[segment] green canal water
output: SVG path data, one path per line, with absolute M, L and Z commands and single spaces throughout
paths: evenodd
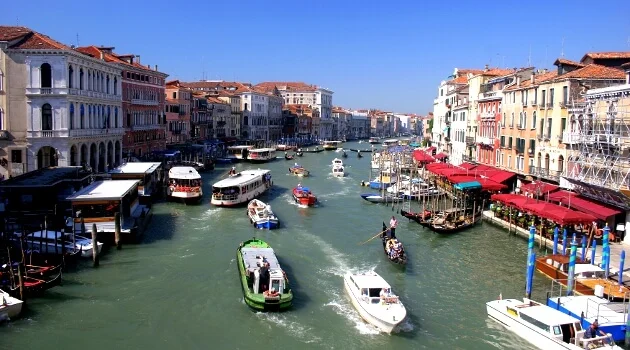
M 527 242 L 487 223 L 452 236 L 439 236 L 399 216 L 398 209 L 366 202 L 358 196 L 369 189 L 360 186 L 361 180 L 368 180 L 369 157 L 358 159 L 353 151 L 345 161 L 347 176 L 341 179 L 330 176 L 330 161 L 341 154 L 328 151 L 295 159 L 311 171 L 312 177 L 301 179 L 286 174 L 292 162 L 281 159 L 259 166 L 273 170 L 274 190 L 260 198 L 270 203 L 281 221 L 281 228 L 273 231 L 256 230 L 250 225 L 244 208 L 218 208 L 210 205 L 211 184 L 228 172 L 226 165 L 204 175 L 204 201 L 195 207 L 174 203 L 159 203 L 154 206 L 154 216 L 143 243 L 124 246 L 122 251 L 109 250 L 102 256 L 100 267 L 92 268 L 87 262 L 64 275 L 63 285 L 50 290 L 41 298 L 29 300 L 22 318 L 0 326 L 0 348 L 5 349 L 262 349 L 277 348 L 292 349 L 532 349 L 529 345 L 486 317 L 485 302 L 499 297 L 520 297 L 524 295 Z M 280 314 L 254 313 L 244 304 L 234 255 L 239 242 L 255 236 L 267 240 L 275 250 L 290 279 L 295 296 L 293 310 Z M 362 321 L 343 291 L 342 275 L 348 271 L 360 272 L 374 269 L 389 282 L 408 310 L 408 318 L 399 333 L 384 336 Z M 358 245 L 379 232 L 383 221 L 388 222 L 393 213 L 399 218 L 397 235 L 404 243 L 411 262 L 404 270 L 385 259 L 380 241 L 376 239 L 364 245 Z M 301 208 L 292 203 L 291 189 L 300 181 L 320 198 L 319 207 Z M 550 283 L 543 275 L 535 274 L 534 299 L 543 300 Z M 347 148 L 369 148 L 368 144 L 346 143 Z M 259 167 L 244 163 L 236 165 L 238 169 Z

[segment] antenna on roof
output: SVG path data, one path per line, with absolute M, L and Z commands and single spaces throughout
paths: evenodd
M 529 47 L 529 51 L 528 62 L 527 67 L 531 67 L 531 43 Z
M 565 39 L 563 36 L 562 40 L 561 49 L 561 57 L 564 57 L 564 43 Z
M 79 35 L 77 32 L 76 37 L 77 47 L 81 46 L 79 44 Z
M 19 26 L 19 18 L 20 17 L 16 16 L 16 26 Z M 629 41 L 630 43 L 630 38 Z

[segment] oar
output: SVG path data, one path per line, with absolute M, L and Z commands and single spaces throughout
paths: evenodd
M 366 241 L 361 243 L 359 243 L 359 245 L 363 245 L 363 244 L 367 243 L 380 235 L 388 230 L 389 230 L 389 228 L 387 229 L 382 231 L 378 233 L 374 236 Z

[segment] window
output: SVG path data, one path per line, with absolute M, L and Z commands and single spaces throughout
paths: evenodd
M 40 66 L 40 87 L 43 88 L 51 88 L 52 86 L 52 73 L 50 64 L 46 63 L 45 63 Z
M 505 128 L 503 127 L 505 127 L 506 119 L 506 114 L 504 111 L 503 116 L 501 123 L 501 127 Z
M 500 160 L 500 151 L 498 150 L 496 150 L 496 158 L 495 160 L 496 164 L 499 164 Z
M 525 129 L 527 124 L 527 113 L 525 112 L 523 112 L 523 122 L 521 126 L 522 129 Z
M 510 124 L 510 128 L 512 128 L 514 124 L 515 117 L 514 112 L 512 112 L 511 117 Z
M 568 87 L 566 86 L 563 87 L 562 98 L 562 102 L 566 107 L 566 105 L 568 101 Z
M 561 136 L 564 132 L 566 128 L 566 118 L 561 118 L 561 132 L 560 134 Z
M 68 68 L 68 88 L 70 88 L 70 89 L 74 88 L 73 83 L 73 77 L 74 71 L 72 66 L 70 65 Z
M 80 106 L 80 128 L 83 129 L 85 128 L 85 111 L 84 106 L 82 103 Z
M 82 68 L 80 68 L 79 75 L 79 89 L 82 90 L 84 89 L 84 72 Z
M 117 88 L 117 78 L 115 77 L 113 81 L 113 93 L 114 95 L 118 95 Z
M 501 136 L 500 139 L 500 147 L 505 147 L 505 136 Z
M 11 162 L 14 163 L 22 163 L 22 150 L 11 150 Z
M 546 101 L 546 90 L 542 90 L 541 92 L 542 100 L 542 105 L 545 105 Z
M 523 119 L 523 112 L 521 112 L 519 113 L 519 117 L 518 128 L 520 129 L 524 126 Z
M 174 99 L 178 98 L 176 97 L 177 95 L 177 93 L 175 92 L 172 93 L 172 98 Z
M 528 153 L 530 154 L 534 154 L 535 148 L 535 144 L 536 140 L 534 139 L 530 139 L 529 142 L 529 146 Z
M 110 81 L 109 74 L 106 78 L 106 93 L 109 94 L 110 92 Z
M 544 122 L 545 122 L 544 118 L 541 118 L 540 122 L 540 126 L 539 135 L 542 136 L 544 132 Z
M 547 121 L 547 131 L 546 136 L 547 138 L 551 138 L 552 126 L 552 118 L 548 118 Z
M 509 137 L 508 140 L 508 148 L 512 148 L 512 137 Z
M 549 91 L 549 104 L 553 106 L 554 102 L 554 88 L 551 88 Z
M 74 103 L 70 103 L 69 114 L 69 129 L 74 129 Z
M 533 131 L 536 127 L 536 111 L 534 111 L 532 115 L 532 121 L 531 128 Z
M 506 165 L 509 169 L 511 166 L 511 155 L 508 155 L 507 159 L 507 163 Z
M 537 104 L 537 89 L 535 89 L 534 92 L 534 104 Z
M 41 123 L 41 130 L 52 130 L 53 125 L 52 127 L 53 122 L 52 117 L 52 108 L 50 104 L 45 104 L 42 106 Z

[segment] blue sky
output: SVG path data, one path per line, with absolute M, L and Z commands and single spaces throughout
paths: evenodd
M 579 60 L 586 51 L 630 51 L 630 19 L 625 1 L 608 0 L 605 7 L 589 1 L 554 2 L 544 1 L 510 2 L 382 1 L 226 1 L 193 3 L 177 1 L 58 1 L 30 0 L 23 2 L 10 1 L 0 13 L 0 23 L 7 25 L 23 24 L 67 44 L 78 44 L 115 46 L 118 53 L 133 53 L 141 56 L 141 63 L 155 65 L 173 79 L 188 81 L 204 78 L 253 82 L 270 81 L 302 81 L 319 85 L 334 90 L 333 104 L 351 108 L 376 108 L 400 112 L 425 114 L 431 110 L 438 83 L 452 73 L 453 68 L 481 68 L 485 65 L 508 67 L 526 67 L 531 53 L 531 65 L 548 69 L 563 50 L 565 58 Z

